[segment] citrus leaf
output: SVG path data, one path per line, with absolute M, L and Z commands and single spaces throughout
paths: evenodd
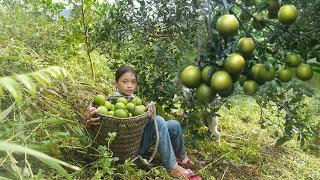
M 8 115 L 12 110 L 15 104 L 14 102 L 11 106 L 2 112 L 1 111 L 0 118 L 0 122 L 8 116 Z
M 20 86 L 17 81 L 16 82 L 13 78 L 9 77 L 3 77 L 1 78 L 0 79 L 0 85 L 2 85 L 18 103 L 21 103 L 22 101 L 22 90 Z
M 30 77 L 26 75 L 22 74 L 20 75 L 16 75 L 15 78 L 23 84 L 28 90 L 32 96 L 34 96 L 36 92 L 36 87 L 34 83 Z
M 30 75 L 36 79 L 40 84 L 44 86 L 51 85 L 51 81 L 49 77 L 44 73 L 41 73 L 41 71 L 37 71 L 39 72 L 34 72 L 30 74 Z
M 63 165 L 74 170 L 80 170 L 80 168 L 76 166 L 72 165 L 68 163 L 55 158 L 47 155 L 41 152 L 31 149 L 30 148 L 15 144 L 2 141 L 0 141 L 0 150 L 5 151 L 9 151 L 17 153 L 23 153 L 31 155 L 37 158 L 51 167 L 55 169 L 62 175 L 69 179 L 71 179 L 71 177 L 68 173 L 61 165 Z

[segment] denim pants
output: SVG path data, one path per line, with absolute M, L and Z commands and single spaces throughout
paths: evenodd
M 165 121 L 161 116 L 157 116 L 153 119 L 152 119 L 147 123 L 142 136 L 140 147 L 138 153 L 139 155 L 143 155 L 148 152 L 148 151 L 152 145 L 155 145 L 156 141 L 156 133 L 154 125 L 154 119 L 156 120 L 158 127 L 159 136 L 158 151 L 160 154 L 160 158 L 162 162 L 164 167 L 169 170 L 176 168 L 178 165 L 176 161 L 176 157 L 182 159 L 186 156 L 186 149 L 182 137 L 182 130 L 181 126 L 179 122 L 175 120 L 171 120 Z

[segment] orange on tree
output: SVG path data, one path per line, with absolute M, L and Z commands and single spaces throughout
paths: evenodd
M 104 105 L 106 101 L 106 97 L 103 95 L 97 95 L 95 96 L 94 97 L 94 103 L 99 106 L 100 106 Z
M 201 73 L 201 77 L 202 81 L 208 84 L 210 84 L 210 81 L 211 77 L 215 70 L 214 66 L 207 65 L 209 66 L 205 66 L 202 70 Z
M 195 88 L 199 86 L 201 82 L 201 72 L 196 68 L 198 67 L 192 66 L 187 66 L 182 72 L 180 76 L 180 79 L 183 85 L 189 88 Z
M 279 9 L 278 14 L 278 19 L 282 24 L 289 25 L 293 23 L 294 23 L 298 16 L 298 12 L 295 6 L 291 5 L 284 5 Z
M 260 77 L 262 81 L 269 81 L 273 80 L 276 74 L 276 72 L 274 66 L 271 64 L 266 64 L 262 66 L 261 66 L 258 71 L 259 75 L 259 77 Z
M 195 95 L 197 100 L 207 102 L 212 101 L 214 99 L 215 95 L 214 91 L 211 88 L 211 87 L 204 83 L 201 83 L 199 87 L 196 90 Z
M 243 85 L 243 90 L 245 94 L 252 95 L 258 91 L 259 87 L 258 83 L 254 80 L 248 80 L 244 82 Z
M 259 73 L 259 68 L 264 65 L 259 63 L 258 64 L 254 64 L 251 68 L 251 76 L 254 80 L 258 80 L 261 81 L 260 76 L 259 78 L 259 74 L 258 71 Z
M 280 81 L 283 82 L 288 82 L 292 79 L 293 75 L 293 73 L 292 69 L 288 68 L 280 68 L 277 72 L 277 76 Z
M 254 41 L 250 38 L 246 38 L 244 37 L 240 39 L 238 43 L 238 48 L 241 54 L 248 55 L 252 54 L 255 48 L 255 46 Z
M 267 8 L 268 12 L 273 14 L 277 14 L 281 6 L 278 0 L 270 0 L 266 3 L 268 4 Z
M 241 75 L 239 79 L 239 83 L 242 87 L 244 83 L 247 79 L 248 79 L 246 75 Z
M 213 92 L 228 92 L 232 87 L 233 83 L 232 78 L 228 72 L 224 71 L 220 70 L 222 71 L 219 71 L 215 72 L 211 78 L 210 84 L 212 89 L 215 91 Z
M 275 70 L 274 66 L 271 64 L 255 64 L 251 69 L 252 76 L 254 80 L 259 81 L 270 81 L 274 79 L 276 73 Z
M 231 36 L 235 34 L 238 31 L 239 27 L 239 23 L 237 19 L 234 15 L 228 14 L 222 16 L 217 20 L 216 27 L 219 33 L 225 36 Z
M 312 68 L 309 64 L 305 64 L 303 63 L 299 65 L 296 70 L 296 77 L 301 80 L 303 81 L 307 81 L 311 79 L 313 76 L 313 72 Z
M 289 67 L 298 67 L 299 64 L 301 64 L 302 60 L 299 54 L 294 53 L 290 52 L 292 53 L 288 53 L 285 58 L 285 64 Z
M 243 57 L 241 55 L 237 54 L 230 54 L 226 59 L 224 63 L 224 67 L 228 73 L 233 74 L 240 74 L 244 69 L 245 65 L 245 61 Z

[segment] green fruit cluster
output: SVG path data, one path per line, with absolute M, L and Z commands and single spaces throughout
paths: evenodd
M 105 96 L 101 95 L 96 95 L 94 98 L 94 105 L 97 106 L 97 112 L 102 115 L 107 116 L 111 116 L 119 118 L 126 118 L 130 117 L 137 116 L 144 114 L 147 110 L 141 99 L 139 97 L 135 97 L 128 101 L 128 99 L 124 97 L 120 97 L 112 101 L 107 100 Z

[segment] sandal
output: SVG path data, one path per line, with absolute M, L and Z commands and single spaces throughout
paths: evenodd
M 201 180 L 202 178 L 194 173 L 189 169 L 185 169 L 185 171 L 183 172 L 180 171 L 179 167 L 170 171 L 170 175 L 174 177 L 181 177 L 185 180 Z
M 196 164 L 192 161 L 191 160 L 187 155 L 184 159 L 183 161 L 182 159 L 182 161 L 178 159 L 176 160 L 179 165 L 183 165 L 189 167 L 193 166 Z

